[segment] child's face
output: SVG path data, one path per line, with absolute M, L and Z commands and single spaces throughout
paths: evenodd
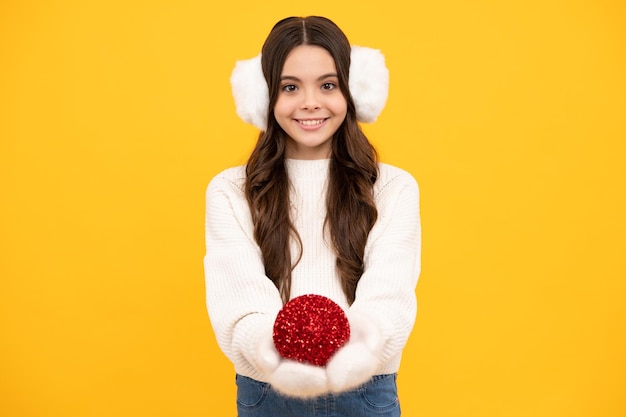
M 320 159 L 329 158 L 331 151 L 331 139 L 346 117 L 347 103 L 339 87 L 335 63 L 329 52 L 318 46 L 302 45 L 293 49 L 288 56 L 283 67 L 279 94 L 274 110 L 275 119 L 289 137 L 286 150 L 288 158 L 299 159 Z

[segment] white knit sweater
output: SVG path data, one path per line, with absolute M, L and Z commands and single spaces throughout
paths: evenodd
M 303 243 L 302 257 L 292 274 L 291 298 L 305 294 L 319 294 L 330 298 L 346 310 L 364 314 L 375 324 L 382 334 L 384 342 L 377 374 L 398 372 L 402 352 L 413 326 L 417 308 L 415 289 L 420 271 L 421 231 L 419 215 L 419 194 L 417 184 L 411 175 L 401 169 L 381 163 L 379 176 L 373 188 L 379 218 L 370 233 L 365 250 L 364 271 L 358 285 L 355 301 L 350 307 L 341 288 L 340 280 L 335 267 L 335 256 L 323 231 L 326 188 L 330 160 L 297 160 L 287 159 L 286 164 L 291 184 L 292 218 Z M 209 184 L 206 197 L 206 255 L 204 261 L 208 312 L 220 348 L 233 363 L 237 373 L 262 381 L 266 378 L 247 358 L 252 357 L 259 338 L 271 328 L 282 303 L 278 290 L 265 275 L 261 252 L 253 237 L 253 225 L 244 192 L 245 166 L 239 166 L 222 171 Z M 292 256 L 297 256 L 297 247 L 293 245 Z

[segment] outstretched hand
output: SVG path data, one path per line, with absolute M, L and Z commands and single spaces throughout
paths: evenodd
M 256 349 L 255 362 L 258 368 L 265 376 L 274 389 L 287 396 L 302 398 L 310 398 L 332 392 L 337 393 L 351 390 L 367 382 L 378 370 L 381 364 L 380 359 L 383 348 L 383 339 L 380 330 L 364 315 L 356 313 L 347 313 L 350 325 L 350 340 L 335 353 L 325 367 L 318 366 L 281 357 L 275 346 L 271 331 L 259 341 Z
M 257 365 L 260 371 L 264 373 L 268 381 L 274 389 L 283 394 L 291 397 L 308 398 L 325 394 L 329 392 L 328 379 L 324 368 L 288 359 L 281 358 L 274 345 L 273 339 L 271 334 L 262 338 L 257 349 Z
M 383 347 L 383 340 L 382 335 L 376 326 L 365 316 L 353 313 L 348 313 L 351 331 L 350 341 L 338 351 L 327 364 L 326 371 L 330 391 L 337 393 L 350 390 L 359 386 L 368 381 L 378 371 L 380 364 L 380 358 Z

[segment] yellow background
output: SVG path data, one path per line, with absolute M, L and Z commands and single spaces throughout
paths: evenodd
M 228 78 L 236 60 L 255 56 L 274 21 L 289 15 L 322 14 L 335 20 L 355 44 L 383 49 L 392 75 L 388 104 L 377 122 L 364 127 L 385 161 L 408 169 L 422 185 L 423 271 L 417 290 L 421 309 L 399 375 L 403 415 L 427 417 L 468 416 L 626 416 L 626 6 L 619 0 L 555 1 L 298 1 L 3 1 L 0 5 L 0 411 L 2 417 L 165 416 L 235 416 L 233 367 L 218 349 L 204 307 L 203 258 L 204 189 L 212 176 L 226 167 L 245 162 L 257 132 L 236 117 Z

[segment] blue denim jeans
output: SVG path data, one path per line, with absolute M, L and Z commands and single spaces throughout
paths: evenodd
M 270 384 L 262 382 L 240 375 L 236 375 L 238 417 L 392 417 L 400 417 L 400 406 L 397 393 L 396 374 L 376 375 L 369 382 L 351 391 L 338 394 L 329 394 L 310 399 L 303 399 L 286 397 L 273 390 Z

